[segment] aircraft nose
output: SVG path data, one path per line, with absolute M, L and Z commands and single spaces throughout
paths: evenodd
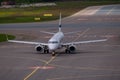
M 55 50 L 56 48 L 57 47 L 53 45 L 49 45 L 49 49 L 51 50 Z

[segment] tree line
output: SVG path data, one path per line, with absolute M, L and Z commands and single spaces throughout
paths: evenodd
M 15 4 L 24 3 L 33 3 L 44 2 L 48 2 L 61 1 L 120 1 L 120 0 L 0 0 L 0 3 L 6 1 L 11 1 L 17 3 Z
M 21 3 L 33 3 L 44 2 L 48 2 L 59 1 L 57 0 L 0 0 L 0 3 L 3 2 L 7 1 L 6 2 L 12 1 L 10 2 Z

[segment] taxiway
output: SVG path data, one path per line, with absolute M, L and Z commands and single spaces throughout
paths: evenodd
M 106 6 L 96 6 L 87 8 L 83 11 L 78 12 L 77 14 L 67 18 L 62 19 L 62 28 L 63 32 L 76 31 L 80 31 L 79 33 L 71 35 L 67 35 L 64 40 L 64 42 L 79 41 L 85 40 L 102 39 L 108 39 L 108 41 L 104 42 L 97 43 L 83 44 L 77 46 L 77 50 L 76 54 L 66 54 L 62 51 L 58 52 L 56 56 L 52 58 L 51 54 L 41 54 L 37 53 L 34 48 L 36 46 L 34 45 L 20 44 L 4 42 L 0 43 L 0 79 L 3 80 L 74 80 L 120 80 L 120 5 L 110 5 Z M 34 41 L 47 42 L 47 40 L 53 35 L 49 35 L 45 34 L 39 32 L 41 31 L 45 31 L 56 32 L 58 29 L 58 22 L 56 21 L 50 21 L 52 22 L 34 23 L 30 23 L 8 24 L 0 24 L 0 32 L 3 33 L 7 33 L 12 34 L 17 36 L 16 39 L 19 40 Z

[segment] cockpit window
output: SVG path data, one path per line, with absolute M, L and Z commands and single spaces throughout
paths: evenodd
M 49 43 L 56 44 L 54 43 L 58 43 L 58 41 L 49 41 Z

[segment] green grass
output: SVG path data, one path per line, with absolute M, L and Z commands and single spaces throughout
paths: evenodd
M 56 16 L 49 18 L 51 17 L 46 17 L 40 16 L 42 17 L 38 16 L 37 18 L 41 17 L 40 18 L 40 20 L 35 20 L 35 17 L 31 16 L 22 16 L 20 17 L 7 17 L 1 18 L 1 21 L 0 22 L 3 23 L 14 23 L 23 22 L 21 23 L 30 22 L 34 22 L 45 21 L 54 20 L 58 18 Z
M 56 2 L 57 6 L 41 7 L 38 8 L 38 7 L 21 8 L 17 8 L 5 9 L 0 9 L 0 23 L 19 23 L 23 22 L 21 23 L 26 22 L 40 22 L 44 21 L 55 20 L 59 18 L 59 12 L 63 13 L 62 14 L 62 17 L 65 17 L 73 14 L 79 11 L 84 8 L 88 7 L 89 6 L 105 5 L 112 4 L 120 4 L 120 0 L 114 0 L 116 1 L 108 0 L 105 0 L 101 1 L 83 1 L 85 2 L 78 1 L 62 2 Z M 42 15 L 46 13 L 50 13 L 54 15 L 50 17 L 46 17 Z M 41 19 L 38 21 L 34 20 L 35 17 L 39 17 Z
M 9 40 L 14 39 L 15 39 L 15 36 L 11 35 L 8 35 L 8 33 L 6 37 L 6 34 L 1 34 L 0 35 L 0 42 L 2 42 L 7 41 L 7 36 L 8 38 Z

